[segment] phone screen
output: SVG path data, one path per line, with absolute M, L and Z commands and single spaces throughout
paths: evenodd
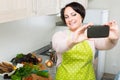
M 109 26 L 107 25 L 92 25 L 94 26 L 90 26 L 87 30 L 87 37 L 90 38 L 102 38 L 110 36 L 109 35 Z

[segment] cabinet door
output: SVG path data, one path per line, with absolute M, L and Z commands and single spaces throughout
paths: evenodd
M 47 15 L 56 14 L 57 12 L 58 4 L 58 0 L 36 0 L 36 6 L 35 4 L 36 8 L 36 14 L 39 15 Z
M 77 0 L 60 0 L 60 8 L 62 8 L 67 4 L 71 2 L 75 1 Z
M 32 3 L 33 5 L 32 0 L 0 0 L 0 23 L 11 21 L 21 19 L 26 17 L 31 16 L 33 15 L 32 8 Z
M 88 4 L 88 0 L 75 0 L 80 3 L 86 8 L 87 8 Z
M 87 1 L 89 0 L 59 0 L 60 2 L 60 8 L 64 7 L 65 5 L 71 2 L 75 2 L 73 1 L 81 3 L 86 9 L 87 7 Z

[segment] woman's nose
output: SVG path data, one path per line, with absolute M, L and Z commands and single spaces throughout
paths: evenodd
M 72 21 L 72 17 L 70 17 L 69 16 L 68 21 Z

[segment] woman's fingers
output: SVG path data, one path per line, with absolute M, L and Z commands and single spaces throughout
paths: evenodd
M 117 24 L 117 23 L 114 19 L 113 21 L 111 21 L 105 24 L 108 25 L 111 27 L 115 27 Z
M 89 23 L 87 24 L 86 24 L 77 29 L 78 34 L 84 33 L 87 29 L 89 26 L 93 25 L 93 23 Z
M 76 42 L 80 42 L 84 40 L 88 39 L 87 34 L 87 28 L 92 25 L 94 24 L 90 23 L 87 23 L 89 24 L 84 25 L 77 29 L 75 33 L 74 34 L 74 39 Z
M 119 29 L 116 21 L 113 20 L 113 21 L 108 22 L 107 25 L 109 25 L 110 29 L 109 39 L 110 38 L 111 39 L 115 39 L 119 38 Z

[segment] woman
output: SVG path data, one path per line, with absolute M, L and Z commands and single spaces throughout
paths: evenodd
M 108 37 L 104 38 L 88 38 L 86 34 L 87 27 L 94 24 L 89 23 L 85 25 L 83 25 L 83 21 L 85 16 L 85 11 L 84 7 L 80 4 L 76 2 L 72 2 L 68 4 L 61 10 L 61 17 L 62 19 L 68 27 L 69 29 L 70 30 L 60 31 L 54 34 L 53 39 L 52 37 L 52 41 L 53 49 L 56 51 L 57 55 L 57 65 L 56 80 L 95 80 L 95 75 L 93 67 L 93 59 L 95 51 L 95 49 L 102 50 L 107 50 L 113 48 L 117 42 L 119 38 L 119 35 L 118 26 L 115 21 L 112 21 L 105 24 L 106 26 L 107 24 L 110 28 L 110 32 Z

